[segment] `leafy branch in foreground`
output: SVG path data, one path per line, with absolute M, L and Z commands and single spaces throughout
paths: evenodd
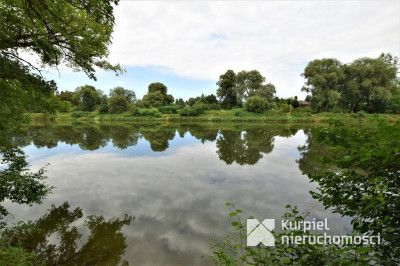
M 282 241 L 284 236 L 301 236 L 306 239 L 321 236 L 321 234 L 312 233 L 308 230 L 304 231 L 301 229 L 288 231 L 284 229 L 280 233 L 273 231 L 271 232 L 275 238 L 275 247 L 266 247 L 260 244 L 254 247 L 246 246 L 243 242 L 247 235 L 246 224 L 242 222 L 239 215 L 242 211 L 236 208 L 233 203 L 225 204 L 233 207 L 234 211 L 230 213 L 230 217 L 235 217 L 236 221 L 232 222 L 235 231 L 239 231 L 239 236 L 235 237 L 230 234 L 221 240 L 211 240 L 210 246 L 213 253 L 209 255 L 213 263 L 217 265 L 278 265 L 282 264 L 315 265 L 366 265 L 379 262 L 374 257 L 375 253 L 370 246 L 366 246 L 353 244 L 336 244 L 324 245 L 311 243 L 307 240 L 302 244 L 295 245 L 295 244 Z M 288 210 L 282 217 L 283 219 L 296 222 L 303 221 L 308 217 L 309 213 L 307 212 L 299 214 L 298 208 L 287 205 Z M 352 232 L 353 237 L 357 232 Z M 251 215 L 248 219 L 254 219 Z

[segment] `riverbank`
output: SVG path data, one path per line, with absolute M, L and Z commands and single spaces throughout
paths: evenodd
M 244 111 L 241 109 L 235 109 L 231 110 L 215 110 L 207 111 L 198 116 L 190 117 L 177 114 L 163 114 L 159 117 L 147 116 L 134 116 L 129 113 L 115 114 L 99 114 L 95 112 L 82 112 L 82 111 L 66 113 L 59 113 L 55 115 L 33 114 L 29 114 L 34 122 L 48 121 L 63 122 L 152 122 L 252 122 L 267 123 L 271 122 L 286 123 L 325 123 L 331 119 L 339 120 L 344 122 L 357 123 L 366 123 L 378 120 L 382 120 L 391 123 L 400 121 L 400 115 L 392 114 L 378 114 L 356 113 L 352 114 L 334 113 L 323 113 L 313 114 L 306 112 L 299 112 L 285 113 L 275 110 L 270 110 L 259 114 Z

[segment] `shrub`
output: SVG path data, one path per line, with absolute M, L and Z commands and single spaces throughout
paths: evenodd
M 139 116 L 139 110 L 140 110 L 137 106 L 133 106 L 130 111 L 131 116 Z
M 311 113 L 311 108 L 309 107 L 299 107 L 294 109 L 295 112 L 304 113 Z
M 293 106 L 291 105 L 286 104 L 282 104 L 280 107 L 280 111 L 284 113 L 289 113 L 293 110 Z
M 128 102 L 124 96 L 120 95 L 116 95 L 114 96 L 113 96 L 109 99 L 107 104 L 108 108 L 108 112 L 111 114 L 118 113 L 122 113 L 128 110 Z
M 107 114 L 108 112 L 108 108 L 107 104 L 100 104 L 99 107 L 99 114 Z
M 145 116 L 152 117 L 161 117 L 161 114 L 158 109 L 154 108 L 150 108 L 152 109 L 139 109 L 139 113 L 138 111 L 139 116 L 140 116 L 147 117 Z
M 83 111 L 76 111 L 72 113 L 71 116 L 73 118 L 78 118 L 83 117 L 87 115 L 87 112 Z
M 72 106 L 71 102 L 67 101 L 59 100 L 56 105 L 56 110 L 60 112 L 70 112 L 72 108 Z
M 249 111 L 250 112 L 260 113 L 268 109 L 269 109 L 269 103 L 264 99 L 258 96 L 254 96 L 248 98 L 244 105 L 245 110 Z
M 168 106 L 163 106 L 158 108 L 159 111 L 163 114 L 176 114 L 177 112 L 177 107 L 174 105 L 170 105 Z
M 233 112 L 234 116 L 237 117 L 242 117 L 246 115 L 246 111 L 242 109 L 235 109 Z
M 220 110 L 221 108 L 219 104 L 217 103 L 211 103 L 213 104 L 208 104 L 209 111 L 210 110 Z

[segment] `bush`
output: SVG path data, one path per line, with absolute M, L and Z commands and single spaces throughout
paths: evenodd
M 311 113 L 311 108 L 309 107 L 299 107 L 294 109 L 295 112 L 304 113 Z
M 56 104 L 56 110 L 60 112 L 70 112 L 72 108 L 72 106 L 71 102 L 68 101 L 58 100 Z
M 246 111 L 242 109 L 235 109 L 233 112 L 234 116 L 237 117 L 244 117 L 246 115 Z
M 177 108 L 175 105 L 170 105 L 168 106 L 163 106 L 158 108 L 159 111 L 163 114 L 174 114 L 178 113 Z
M 89 112 L 81 111 L 76 111 L 72 113 L 71 116 L 73 118 L 78 118 L 86 116 L 88 113 Z
M 269 103 L 264 99 L 258 96 L 254 96 L 248 98 L 244 105 L 245 110 L 249 111 L 250 112 L 260 113 L 268 109 L 269 109 Z
M 203 113 L 204 111 L 209 110 L 209 108 L 206 104 L 198 102 L 191 107 L 186 107 L 181 109 L 179 113 L 182 116 L 197 116 Z
M 139 110 L 140 110 L 137 106 L 133 106 L 130 111 L 131 116 L 139 116 Z
M 115 114 L 122 113 L 128 110 L 128 102 L 124 96 L 120 95 L 116 95 L 114 96 L 113 96 L 109 99 L 107 104 L 108 108 L 108 112 L 111 114 Z
M 286 104 L 282 104 L 280 107 L 280 111 L 284 113 L 289 113 L 293 110 L 293 106 L 291 105 Z
M 145 116 L 150 117 L 161 117 L 161 114 L 158 109 L 154 108 L 150 108 L 152 109 L 139 109 L 138 115 L 140 116 L 147 117 Z
M 99 107 L 99 114 L 107 114 L 108 112 L 108 108 L 107 104 L 100 104 Z
M 209 111 L 210 110 L 220 110 L 221 108 L 219 104 L 217 103 L 211 103 L 213 104 L 208 104 Z

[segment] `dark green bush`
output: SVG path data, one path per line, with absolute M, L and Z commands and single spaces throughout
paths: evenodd
M 130 111 L 131 116 L 139 116 L 139 110 L 140 110 L 137 106 L 133 106 Z
M 158 108 L 159 111 L 163 114 L 174 114 L 178 113 L 177 107 L 174 105 L 169 105 L 167 106 L 163 106 Z
M 209 110 L 209 106 L 203 103 L 197 103 L 190 107 L 186 107 L 181 109 L 179 113 L 182 116 L 197 116 L 203 113 L 205 112 L 203 111 Z
M 111 114 L 116 114 L 126 112 L 128 109 L 128 102 L 124 96 L 120 95 L 116 95 L 114 96 L 113 96 L 109 99 L 107 104 L 108 108 L 108 112 Z
M 280 107 L 280 111 L 284 113 L 289 113 L 293 110 L 293 106 L 288 104 L 282 104 Z
M 81 111 L 76 111 L 72 113 L 71 116 L 73 118 L 78 118 L 86 116 L 88 113 L 89 112 Z
M 100 104 L 99 107 L 99 114 L 107 114 L 108 112 L 108 108 L 107 104 Z
M 264 99 L 258 96 L 254 96 L 248 98 L 244 105 L 245 110 L 249 111 L 250 112 L 260 113 L 268 109 L 269 109 L 269 103 Z
M 139 109 L 139 116 L 146 117 L 146 116 L 149 117 L 161 117 L 161 114 L 158 109 L 154 108 L 150 108 L 152 109 Z

